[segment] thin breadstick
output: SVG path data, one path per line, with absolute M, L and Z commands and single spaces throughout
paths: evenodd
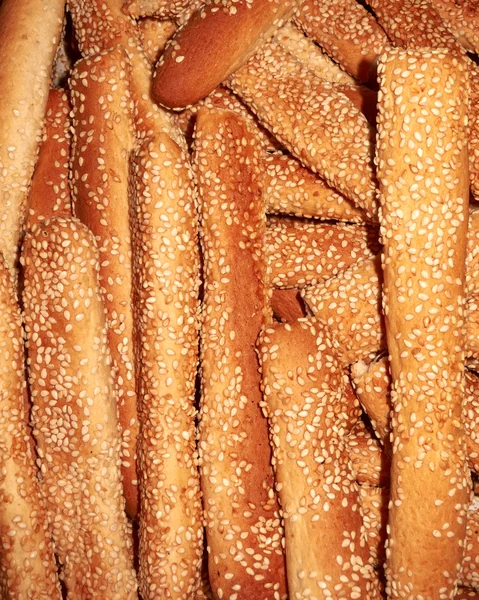
M 479 36 L 478 32 L 479 24 L 479 14 L 477 0 L 432 0 L 432 4 L 442 18 L 444 22 L 464 48 L 468 51 L 477 53 L 479 50 Z
M 41 481 L 54 541 L 68 598 L 136 600 L 136 578 L 133 566 L 131 531 L 124 509 L 120 469 L 120 433 L 107 337 L 105 314 L 98 279 L 98 255 L 92 233 L 78 219 L 58 218 L 38 223 L 26 237 L 22 254 L 24 270 L 24 314 L 27 336 L 29 381 L 33 406 L 32 417 L 41 471 Z
M 466 61 L 444 51 L 419 51 L 392 49 L 381 56 L 378 68 L 380 91 L 378 125 L 377 159 L 381 209 L 381 235 L 384 246 L 382 261 L 384 276 L 383 306 L 392 380 L 392 431 L 391 496 L 387 553 L 387 591 L 392 599 L 402 597 L 439 599 L 452 597 L 458 580 L 464 547 L 466 506 L 470 488 L 462 421 L 462 401 L 464 390 L 464 347 L 465 268 L 469 189 L 466 122 L 468 81 Z M 429 565 L 428 569 L 410 569 L 418 561 Z M 414 516 L 420 505 L 420 519 Z
M 0 564 L 0 597 L 11 600 L 61 600 L 62 596 L 46 509 L 40 490 L 25 401 L 26 385 L 24 367 L 24 344 L 20 310 L 17 300 L 17 293 L 12 275 L 0 253 L 0 468 L 0 542 L 2 550 Z
M 377 228 L 358 225 L 336 224 L 325 224 L 287 219 L 275 218 L 269 221 L 266 235 L 265 246 L 270 272 L 271 285 L 282 288 L 313 286 L 332 277 L 345 270 L 351 265 L 376 255 L 379 249 L 377 238 Z
M 209 555 L 209 575 L 214 594 L 219 598 L 240 598 L 283 599 L 286 594 L 285 570 L 282 543 L 283 538 L 277 498 L 274 491 L 267 423 L 259 407 L 262 399 L 255 342 L 261 328 L 270 319 L 266 277 L 267 271 L 264 249 L 266 222 L 260 187 L 260 162 L 258 146 L 244 119 L 235 112 L 202 109 L 198 114 L 196 126 L 195 161 L 201 204 L 201 238 L 204 260 L 204 300 L 201 336 L 201 407 L 199 429 L 200 468 Z
M 335 89 L 332 84 L 321 79 L 278 44 L 272 42 L 265 45 L 240 69 L 229 78 L 227 83 L 257 115 L 259 119 L 279 140 L 294 155 L 304 164 L 320 175 L 331 185 L 366 211 L 370 218 L 377 219 L 377 207 L 375 195 L 375 179 L 372 159 L 373 131 L 366 119 L 345 95 Z
M 371 599 L 379 596 L 377 579 L 368 558 L 359 503 L 359 493 L 344 444 L 343 437 L 348 426 L 347 411 L 343 410 L 344 392 L 344 376 L 335 352 L 334 341 L 326 326 L 306 320 L 300 320 L 293 324 L 280 324 L 264 329 L 258 340 L 258 346 L 265 399 L 263 404 L 269 423 L 277 490 L 283 511 L 288 589 L 291 598 L 312 597 L 321 598 L 342 597 L 357 598 L 366 597 Z
M 132 209 L 134 264 L 134 304 L 139 401 L 140 432 L 138 440 L 138 464 L 140 495 L 139 534 L 139 586 L 143 600 L 155 600 L 160 597 L 181 600 L 191 599 L 199 587 L 203 552 L 203 523 L 195 428 L 195 381 L 198 363 L 199 324 L 198 320 L 200 273 L 194 189 L 188 160 L 176 143 L 164 133 L 158 133 L 157 137 L 144 141 L 134 159 L 135 197 Z
M 390 460 L 388 456 L 384 451 L 379 441 L 369 427 L 366 427 L 362 421 L 359 421 L 346 438 L 346 445 L 352 465 L 356 480 L 358 483 L 376 486 L 388 486 L 390 478 L 389 474 L 390 468 Z
M 20 3 L 15 0 L 3 0 L 0 7 L 0 87 L 2 94 L 0 118 L 0 193 L 2 200 L 0 210 L 0 248 L 9 267 L 14 268 L 18 255 L 18 248 L 27 208 L 28 189 L 34 170 L 40 143 L 51 80 L 53 63 L 62 31 L 65 0 L 24 0 Z
M 70 105 L 68 97 L 64 90 L 58 89 L 52 89 L 49 94 L 46 111 L 44 134 L 31 184 L 28 200 L 28 210 L 24 229 L 30 229 L 37 221 L 55 216 L 71 216 L 72 212 L 69 179 L 69 167 L 71 136 L 71 130 Z
M 274 317 L 281 322 L 292 322 L 298 319 L 306 316 L 305 308 L 301 298 L 299 290 L 292 288 L 288 289 L 274 289 L 272 293 L 270 303 L 272 312 Z
M 177 29 L 177 25 L 171 20 L 161 20 L 153 18 L 145 18 L 138 22 L 140 33 L 142 47 L 147 57 L 151 64 L 156 64 L 168 41 L 173 36 Z

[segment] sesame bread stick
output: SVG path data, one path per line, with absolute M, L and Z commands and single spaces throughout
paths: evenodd
M 275 154 L 265 153 L 264 158 L 263 192 L 265 199 L 267 212 L 271 214 L 278 213 L 304 217 L 315 217 L 320 219 L 344 221 L 354 223 L 369 221 L 365 211 L 359 208 L 350 200 L 332 188 L 324 180 L 302 165 L 300 161 L 292 156 L 276 152 Z
M 360 501 L 362 511 L 365 534 L 371 558 L 376 568 L 381 568 L 385 561 L 385 553 L 386 531 L 388 516 L 389 489 L 385 487 L 378 487 L 365 484 L 359 485 Z
M 286 585 L 279 504 L 275 495 L 267 423 L 259 405 L 262 399 L 255 343 L 262 326 L 271 319 L 268 299 L 267 268 L 264 250 L 266 222 L 260 184 L 260 163 L 259 148 L 244 119 L 235 113 L 202 108 L 197 116 L 194 160 L 200 198 L 201 238 L 204 260 L 204 297 L 201 336 L 201 406 L 199 428 L 200 467 L 209 561 L 209 575 L 215 598 L 231 598 L 285 599 Z
M 160 17 L 163 19 L 173 18 L 189 9 L 192 0 L 124 0 L 123 11 L 136 19 L 140 19 L 146 17 Z
M 2 94 L 0 117 L 0 193 L 2 200 L 0 210 L 0 248 L 9 267 L 13 268 L 17 261 L 19 245 L 27 208 L 28 191 L 39 149 L 52 74 L 53 63 L 62 32 L 65 0 L 25 0 L 19 3 L 14 0 L 4 0 L 0 5 L 0 87 Z
M 156 67 L 152 87 L 153 98 L 160 104 L 168 108 L 179 109 L 192 105 L 208 95 L 237 69 L 247 61 L 249 57 L 287 21 L 298 4 L 297 0 L 228 0 L 224 2 L 211 2 L 200 7 L 177 33 L 166 48 Z
M 307 286 L 313 286 L 334 276 L 348 268 L 350 265 L 375 256 L 380 248 L 377 239 L 377 228 L 350 224 L 326 224 L 274 217 L 269 219 L 265 242 L 265 249 L 269 263 L 271 285 L 281 288 L 288 288 L 292 287 L 301 289 Z
M 11 600 L 58 600 L 62 598 L 49 523 L 39 484 L 25 400 L 26 386 L 24 367 L 24 344 L 20 310 L 12 275 L 0 253 L 0 473 L 0 542 L 2 550 L 0 561 L 0 597 Z
M 281 289 L 275 288 L 272 292 L 270 302 L 271 308 L 274 318 L 281 322 L 293 322 L 306 316 L 304 304 L 301 298 L 299 290 L 294 288 L 286 289 Z
M 450 29 L 458 41 L 467 51 L 477 53 L 479 50 L 479 36 L 478 32 L 479 24 L 479 6 L 476 0 L 432 0 L 432 4 L 439 14 L 448 28 Z
M 261 367 L 264 396 L 263 406 L 269 423 L 277 490 L 283 511 L 288 589 L 291 598 L 378 598 L 378 586 L 372 566 L 369 562 L 359 505 L 359 493 L 344 444 L 343 438 L 347 428 L 347 413 L 344 409 L 344 374 L 335 353 L 335 343 L 327 327 L 313 321 L 301 320 L 291 324 L 277 324 L 262 331 L 257 344 Z
M 171 20 L 161 20 L 154 18 L 145 18 L 140 20 L 138 24 L 142 47 L 145 54 L 149 61 L 152 65 L 156 64 L 168 41 L 174 34 L 177 29 L 177 25 Z
M 143 142 L 134 159 L 135 198 L 133 208 L 134 300 L 140 429 L 138 444 L 138 465 L 140 496 L 139 535 L 139 586 L 143 600 L 169 599 L 192 600 L 200 582 L 203 547 L 203 525 L 195 425 L 195 382 L 198 364 L 200 268 L 194 188 L 188 160 L 176 143 L 164 133 L 158 133 L 156 137 Z
M 36 166 L 31 183 L 28 199 L 28 207 L 25 225 L 26 230 L 30 229 L 37 221 L 55 216 L 71 216 L 72 212 L 69 179 L 69 166 L 71 139 L 71 124 L 69 99 L 65 91 L 61 89 L 51 89 L 49 93 L 45 118 L 45 128 Z
M 365 484 L 375 486 L 388 486 L 390 479 L 390 461 L 389 456 L 385 453 L 381 444 L 370 427 L 365 425 L 361 419 L 346 437 L 346 447 L 348 451 L 356 481 L 361 484 Z
M 383 306 L 392 382 L 392 431 L 391 496 L 387 553 L 387 591 L 391 598 L 434 599 L 453 598 L 464 548 L 466 504 L 470 488 L 462 416 L 462 400 L 464 392 L 464 347 L 465 266 L 469 191 L 466 118 L 468 81 L 466 61 L 444 51 L 419 51 L 392 49 L 382 55 L 378 67 L 380 89 L 377 150 L 378 177 L 381 206 L 382 265 L 384 275 Z M 411 564 L 429 564 L 427 569 L 411 569 Z
M 255 113 L 259 119 L 278 139 L 285 147 L 305 165 L 321 176 L 332 186 L 365 210 L 370 218 L 377 219 L 376 187 L 373 164 L 373 131 L 363 114 L 359 111 L 345 95 L 336 90 L 332 84 L 321 79 L 277 43 L 267 43 L 251 59 L 228 80 L 228 85 Z
M 136 580 L 133 564 L 131 532 L 124 509 L 120 468 L 120 433 L 115 389 L 111 371 L 111 360 L 107 342 L 106 322 L 99 281 L 99 258 L 93 235 L 78 219 L 57 217 L 40 223 L 26 236 L 22 253 L 24 272 L 24 315 L 27 337 L 29 382 L 33 407 L 32 418 L 40 465 L 42 489 L 45 498 L 55 546 L 68 599 L 136 600 Z
M 378 56 L 383 50 L 388 42 L 387 36 L 372 15 L 359 3 L 354 0 L 305 0 L 300 6 L 295 20 L 310 38 L 316 42 L 346 71 L 358 81 L 376 83 L 376 64 Z
M 468 508 L 466 524 L 466 535 L 464 555 L 460 580 L 461 584 L 472 588 L 479 592 L 479 520 L 478 501 L 477 496 L 474 496 L 472 501 Z

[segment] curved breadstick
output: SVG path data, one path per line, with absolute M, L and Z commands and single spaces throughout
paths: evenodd
M 359 421 L 353 428 L 349 434 L 345 439 L 347 448 L 356 480 L 358 483 L 376 486 L 388 486 L 390 478 L 390 460 L 388 455 L 384 451 L 379 441 L 369 427 L 365 426 L 363 421 Z
M 202 511 L 195 437 L 195 381 L 198 363 L 199 326 L 198 321 L 200 275 L 194 191 L 190 169 L 186 157 L 178 146 L 165 133 L 143 143 L 134 159 L 135 199 L 133 206 L 133 228 L 136 352 L 138 377 L 140 432 L 138 443 L 138 467 L 140 492 L 139 539 L 139 584 L 143 600 L 152 600 L 159 597 L 190 600 L 199 586 L 203 551 L 203 534 Z
M 11 274 L 0 253 L 0 456 L 0 543 L 2 549 L 0 563 L 0 597 L 15 600 L 60 600 L 62 597 L 46 508 L 41 494 L 26 412 L 23 333 L 15 285 Z
M 261 328 L 269 318 L 264 241 L 266 222 L 260 188 L 259 148 L 245 121 L 233 112 L 202 109 L 196 118 L 195 161 L 201 204 L 201 237 L 204 259 L 204 299 L 202 331 L 201 383 L 202 393 L 199 432 L 200 467 L 209 554 L 209 572 L 212 588 L 218 598 L 227 598 L 236 594 L 241 598 L 283 599 L 286 593 L 282 536 L 278 502 L 274 492 L 267 424 L 260 407 L 261 393 L 255 342 Z
M 468 51 L 477 53 L 479 50 L 479 36 L 478 32 L 479 24 L 479 14 L 477 0 L 463 0 L 459 1 L 451 0 L 432 0 L 432 4 L 442 18 L 444 22 L 464 48 Z
M 4 0 L 0 5 L 0 87 L 2 94 L 0 117 L 0 195 L 2 199 L 0 210 L 0 248 L 9 267 L 13 268 L 17 259 L 19 242 L 26 214 L 28 190 L 35 165 L 39 148 L 51 79 L 53 63 L 62 30 L 65 0 L 25 0 L 19 3 L 14 0 Z
M 288 589 L 291 598 L 312 597 L 320 598 L 364 596 L 371 599 L 378 596 L 378 583 L 368 557 L 359 505 L 359 493 L 344 445 L 343 436 L 347 427 L 347 415 L 342 406 L 344 397 L 343 374 L 335 354 L 334 341 L 326 326 L 306 320 L 300 320 L 293 324 L 278 324 L 263 330 L 257 345 L 261 365 L 264 396 L 264 409 L 269 422 L 277 489 L 283 511 Z
M 388 43 L 387 36 L 372 15 L 359 3 L 354 0 L 305 0 L 300 6 L 295 19 L 309 37 L 315 41 L 352 76 L 359 81 L 375 83 L 376 79 L 376 64 L 378 56 L 384 49 Z
M 71 216 L 72 211 L 69 178 L 69 167 L 71 136 L 70 104 L 66 92 L 60 89 L 53 89 L 49 92 L 45 120 L 45 130 L 30 188 L 25 229 L 30 229 L 37 221 L 56 216 Z
M 131 533 L 124 510 L 120 469 L 120 433 L 118 421 L 115 390 L 111 374 L 111 360 L 107 344 L 105 316 L 98 279 L 98 255 L 92 233 L 77 219 L 56 218 L 39 223 L 26 237 L 22 254 L 24 270 L 24 314 L 27 336 L 29 380 L 33 406 L 32 417 L 40 464 L 42 488 L 53 530 L 53 538 L 69 600 L 78 598 L 128 600 L 136 599 L 136 580 L 133 564 Z
M 229 78 L 227 83 L 257 115 L 259 119 L 279 140 L 294 155 L 331 185 L 366 211 L 370 218 L 377 219 L 377 207 L 375 195 L 375 179 L 372 159 L 373 131 L 366 119 L 346 96 L 334 88 L 334 85 L 321 79 L 277 43 L 268 43 L 263 46 L 246 64 Z
M 386 573 L 390 598 L 401 598 L 404 594 L 431 599 L 452 596 L 459 575 L 465 532 L 465 508 L 469 493 L 469 483 L 462 418 L 462 399 L 464 391 L 464 346 L 465 269 L 469 190 L 466 117 L 467 105 L 467 67 L 466 62 L 443 51 L 410 51 L 393 49 L 382 55 L 378 67 L 380 90 L 378 126 L 377 160 L 381 207 L 381 235 L 384 245 L 382 264 L 384 275 L 383 306 L 392 380 L 392 435 L 391 496 Z M 431 568 L 410 570 L 411 561 L 427 561 Z M 421 520 L 412 516 L 420 505 Z
M 129 213 L 130 199 L 130 158 L 136 143 L 132 117 L 133 106 L 129 90 L 130 68 L 125 52 L 120 48 L 78 61 L 70 77 L 70 82 L 74 131 L 72 143 L 71 178 L 74 214 L 93 232 L 100 255 L 100 278 L 107 316 L 108 338 L 118 392 L 118 406 L 123 438 L 122 445 L 122 476 L 128 514 L 134 519 L 138 509 L 138 495 L 136 465 L 136 441 L 138 433 L 137 400 L 134 365 L 132 295 L 131 248 Z
M 270 281 L 273 286 L 283 288 L 295 287 L 300 289 L 309 285 L 315 285 L 337 275 L 353 264 L 374 256 L 379 250 L 376 228 L 359 225 L 333 224 L 324 224 L 312 222 L 297 221 L 289 219 L 274 218 L 269 220 L 265 242 L 265 250 L 268 258 Z
M 173 36 L 177 29 L 176 24 L 171 20 L 161 20 L 153 18 L 146 18 L 139 21 L 138 25 L 140 33 L 141 44 L 146 56 L 152 65 L 156 63 L 164 49 L 169 39 Z
M 304 305 L 300 296 L 299 290 L 292 288 L 288 289 L 273 289 L 270 301 L 271 308 L 274 318 L 281 322 L 292 322 L 298 319 L 306 316 Z
M 264 41 L 269 39 L 288 18 L 296 7 L 296 0 L 254 0 L 254 2 L 230 0 L 219 5 L 215 3 L 206 4 L 195 12 L 169 43 L 156 68 L 152 88 L 153 96 L 157 102 L 169 108 L 179 109 L 194 104 L 208 95 L 246 61 Z

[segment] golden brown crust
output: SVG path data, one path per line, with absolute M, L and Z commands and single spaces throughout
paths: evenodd
M 155 600 L 160 597 L 181 600 L 191 600 L 199 587 L 203 552 L 203 524 L 195 429 L 195 381 L 198 363 L 199 319 L 199 279 L 200 273 L 194 186 L 187 158 L 173 140 L 163 133 L 144 141 L 134 159 L 135 197 L 133 205 L 134 301 L 139 402 L 140 433 L 138 441 L 138 467 L 140 491 L 139 536 L 139 584 L 143 600 Z
M 444 22 L 464 48 L 468 51 L 477 53 L 479 50 L 479 4 L 477 0 L 432 0 L 432 4 L 442 18 Z
M 372 560 L 377 569 L 381 567 L 385 561 L 385 544 L 387 536 L 386 531 L 388 516 L 389 489 L 385 487 L 377 487 L 366 484 L 360 485 L 360 499 L 362 510 L 363 520 L 367 542 Z
M 168 41 L 173 36 L 177 29 L 176 24 L 171 20 L 161 20 L 153 18 L 144 18 L 138 24 L 142 47 L 148 59 L 152 65 L 156 64 Z
M 228 85 L 255 113 L 259 119 L 279 140 L 294 155 L 305 165 L 321 176 L 332 186 L 365 210 L 370 218 L 377 219 L 376 186 L 373 163 L 373 131 L 366 119 L 347 97 L 335 88 L 333 84 L 319 78 L 296 58 L 277 43 L 267 43 L 251 59 L 228 80 Z
M 300 291 L 294 288 L 286 289 L 277 289 L 273 289 L 270 301 L 271 308 L 274 318 L 281 322 L 293 322 L 298 319 L 306 316 L 305 307 L 300 295 Z
M 0 557 L 0 597 L 15 600 L 60 600 L 62 596 L 47 513 L 39 485 L 34 453 L 31 442 L 31 433 L 25 408 L 24 396 L 26 389 L 24 366 L 23 334 L 20 309 L 17 301 L 13 278 L 0 253 L 0 451 L 0 542 L 2 550 Z
M 371 428 L 367 426 L 360 420 L 353 428 L 346 438 L 346 444 L 357 483 L 374 486 L 388 486 L 390 478 L 390 460 Z
M 55 547 L 69 599 L 79 598 L 129 600 L 136 599 L 136 580 L 133 564 L 131 532 L 124 509 L 120 468 L 120 432 L 107 336 L 105 315 L 98 278 L 98 255 L 92 233 L 78 219 L 61 217 L 40 222 L 26 237 L 22 254 L 25 286 L 23 296 L 27 337 L 29 381 L 33 406 L 32 417 L 40 464 L 42 488 L 53 533 Z
M 0 210 L 0 248 L 9 267 L 14 267 L 17 259 L 19 243 L 27 207 L 28 190 L 33 173 L 40 143 L 54 60 L 62 30 L 65 0 L 26 0 L 19 3 L 14 0 L 4 0 L 0 5 L 0 87 L 2 91 L 2 101 L 0 115 L 0 193 L 2 200 Z
M 220 1 L 216 0 L 201 7 L 195 12 L 169 43 L 156 68 L 152 88 L 153 96 L 157 102 L 169 108 L 178 109 L 194 104 L 208 95 L 246 61 L 264 41 L 270 38 L 292 13 L 296 6 L 295 0 L 245 0 L 238 2 L 234 0 Z
M 464 346 L 465 265 L 469 190 L 466 119 L 468 82 L 466 61 L 444 51 L 417 51 L 392 49 L 381 56 L 378 68 L 380 91 L 377 154 L 381 232 L 384 247 L 382 262 L 384 275 L 383 304 L 392 381 L 392 433 L 391 496 L 387 550 L 387 590 L 392 599 L 403 597 L 406 592 L 412 598 L 452 598 L 459 575 L 465 535 L 465 513 L 470 481 L 466 460 L 464 432 L 461 424 L 464 387 Z M 413 562 L 429 566 L 411 570 Z M 427 175 L 433 171 L 433 182 Z
M 145 17 L 160 17 L 164 19 L 173 18 L 188 10 L 192 0 L 123 0 L 123 6 L 122 10 L 134 18 L 139 19 Z
M 202 393 L 199 432 L 200 470 L 204 500 L 210 581 L 216 597 L 276 599 L 286 597 L 285 572 L 279 506 L 274 492 L 267 424 L 260 407 L 261 393 L 255 342 L 260 329 L 270 317 L 267 293 L 266 264 L 263 247 L 266 223 L 260 187 L 260 169 L 259 148 L 245 121 L 234 112 L 203 109 L 197 116 L 195 147 L 195 163 L 200 197 L 201 239 L 204 258 L 204 297 L 202 331 L 201 382 Z
M 261 364 L 264 399 L 263 406 L 269 422 L 277 489 L 283 512 L 288 588 L 291 598 L 310 597 L 324 598 L 339 597 L 378 597 L 378 583 L 368 556 L 359 504 L 359 493 L 345 447 L 343 437 L 349 426 L 348 412 L 345 408 L 344 374 L 336 355 L 334 341 L 326 326 L 314 321 L 301 320 L 291 324 L 277 324 L 262 331 L 257 344 Z

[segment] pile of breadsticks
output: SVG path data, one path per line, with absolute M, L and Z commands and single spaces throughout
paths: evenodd
M 4 600 L 380 600 L 443 600 L 479 598 L 479 383 L 479 159 L 479 4 L 474 0 L 316 0 L 4 0 L 0 2 L 0 526 L 0 597 Z

